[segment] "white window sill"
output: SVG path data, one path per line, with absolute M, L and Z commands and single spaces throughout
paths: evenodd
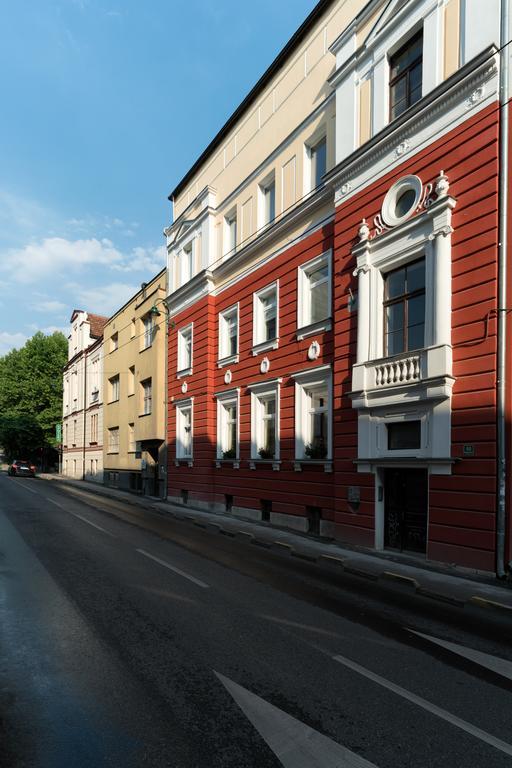
M 227 459 L 217 458 L 215 464 L 216 468 L 222 468 L 222 466 L 230 466 L 234 469 L 240 469 L 240 459 Z
M 254 458 L 249 461 L 249 468 L 252 470 L 256 470 L 258 465 L 263 465 L 263 466 L 267 465 L 271 466 L 274 471 L 280 471 L 281 467 L 281 460 L 277 459 L 263 459 L 259 458 Z
M 176 467 L 178 467 L 181 465 L 185 465 L 189 467 L 193 467 L 193 461 L 192 457 L 177 457 L 174 462 Z
M 294 461 L 293 469 L 297 472 L 301 472 L 304 466 L 323 467 L 325 473 L 333 473 L 333 464 L 332 459 L 313 460 L 311 459 L 301 458 Z
M 279 337 L 263 342 L 254 345 L 252 349 L 252 355 L 255 356 L 266 351 L 277 349 L 279 345 Z
M 332 323 L 330 318 L 326 318 L 326 319 L 315 323 L 303 326 L 297 329 L 296 336 L 297 340 L 301 340 L 315 334 L 330 331 L 332 327 Z
M 191 367 L 186 369 L 178 370 L 176 375 L 178 379 L 183 378 L 192 374 L 192 369 Z
M 217 365 L 219 369 L 224 367 L 228 365 L 235 364 L 239 362 L 239 356 L 238 354 L 222 358 L 218 360 Z

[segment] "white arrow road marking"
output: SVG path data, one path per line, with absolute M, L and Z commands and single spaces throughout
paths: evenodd
M 454 653 L 470 660 L 512 681 L 512 662 L 498 657 L 447 641 L 410 629 L 407 630 L 412 633 L 432 643 L 440 646 Z
M 437 716 L 504 753 L 512 756 L 512 745 L 505 742 L 482 730 L 468 722 L 435 705 L 419 696 L 393 683 L 352 661 L 342 656 L 338 655 L 332 658 L 347 667 L 429 712 Z
M 376 766 L 318 732 L 224 676 L 214 672 L 252 724 L 285 768 L 377 768 Z
M 168 569 L 199 586 L 203 588 L 209 588 L 209 585 L 198 579 L 186 573 L 178 568 L 159 558 L 141 549 L 137 549 L 136 551 L 148 558 L 158 563 L 162 566 Z

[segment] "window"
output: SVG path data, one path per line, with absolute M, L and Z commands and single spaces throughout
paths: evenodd
M 193 255 L 194 257 L 193 241 L 183 247 L 180 260 L 181 274 L 181 285 L 183 285 L 190 280 L 193 275 Z
M 388 450 L 396 450 L 421 449 L 421 421 L 416 420 L 414 421 L 405 421 L 388 423 L 387 428 Z
M 108 428 L 108 453 L 119 453 L 119 427 Z
M 330 251 L 299 267 L 298 274 L 298 327 L 300 328 L 326 320 L 331 314 L 331 278 Z
M 217 459 L 230 459 L 234 460 L 238 459 L 238 411 L 239 397 L 238 390 L 232 390 L 219 396 L 217 402 Z
M 233 212 L 225 217 L 225 244 L 224 253 L 225 255 L 235 253 L 237 242 L 237 221 L 236 212 Z
M 90 444 L 96 444 L 98 440 L 98 414 L 91 414 L 90 421 Z
M 331 373 L 328 365 L 323 367 L 292 375 L 296 383 L 295 389 L 296 403 L 295 411 L 296 445 L 296 455 L 297 459 L 322 460 L 329 460 L 331 456 L 332 408 L 332 394 Z
M 77 443 L 77 421 L 75 418 L 73 421 L 73 439 L 72 443 L 73 447 L 75 447 Z
M 141 382 L 142 394 L 142 415 L 147 415 L 151 414 L 152 410 L 152 380 L 153 379 L 149 378 Z
M 384 318 L 385 340 L 385 355 L 390 356 L 404 352 L 423 348 L 425 344 L 425 260 L 421 259 L 404 267 L 393 271 L 384 276 Z
M 261 214 L 261 226 L 265 226 L 275 220 L 275 181 L 273 178 L 265 182 L 260 186 L 262 207 Z
M 249 387 L 251 391 L 251 458 L 265 460 L 279 460 L 279 386 L 280 380 L 274 380 L 269 382 L 263 382 Z
M 178 331 L 178 375 L 187 375 L 191 373 L 192 369 L 192 354 L 193 332 L 193 325 L 191 324 L 183 328 Z
M 134 424 L 129 422 L 128 427 L 128 453 L 134 453 L 136 449 L 135 438 Z
M 310 189 L 313 190 L 320 186 L 322 179 L 326 172 L 327 151 L 326 138 L 324 137 L 309 149 L 310 165 Z
M 110 352 L 112 352 L 118 349 L 118 333 L 116 332 L 111 336 L 110 343 Z
M 192 458 L 193 436 L 192 400 L 187 400 L 176 405 L 176 458 Z
M 219 360 L 234 361 L 238 353 L 238 304 L 219 314 Z
M 109 402 L 119 401 L 120 391 L 120 381 L 119 374 L 115 376 L 110 378 L 109 381 Z
M 143 318 L 144 332 L 142 342 L 142 350 L 146 349 L 152 346 L 153 337 L 154 331 L 154 320 L 153 316 L 149 315 Z
M 135 366 L 130 366 L 128 370 L 127 389 L 127 395 L 129 396 L 134 395 L 135 391 Z
M 254 317 L 253 334 L 253 343 L 259 349 L 253 350 L 254 354 L 264 349 L 277 347 L 278 327 L 278 283 L 275 283 L 254 294 L 254 300 L 253 313 Z
M 398 51 L 390 58 L 390 120 L 394 120 L 422 97 L 422 66 L 423 32 L 421 31 L 413 37 Z

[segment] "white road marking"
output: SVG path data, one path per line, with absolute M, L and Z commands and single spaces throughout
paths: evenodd
M 403 688 L 350 660 L 340 655 L 332 657 L 334 660 L 396 694 L 464 731 L 506 754 L 512 756 L 512 745 L 503 741 L 481 729 L 441 708 L 417 695 Z
M 252 724 L 285 768 L 377 768 L 375 765 L 286 713 L 228 678 L 216 672 L 216 675 Z
M 45 497 L 47 501 L 48 501 L 56 506 L 62 510 L 67 511 L 61 504 L 57 502 L 53 499 L 49 497 Z
M 39 495 L 38 491 L 26 486 L 26 485 L 21 483 L 17 480 L 15 480 L 15 484 L 19 487 L 24 487 L 25 490 L 29 490 L 28 491 L 37 495 Z
M 261 614 L 261 618 L 274 622 L 281 625 L 293 628 L 302 629 L 326 636 L 340 638 L 340 634 L 313 626 L 288 620 L 265 614 Z
M 70 512 L 70 514 L 77 518 L 93 527 L 114 538 L 116 538 L 115 534 L 112 533 L 100 526 L 75 512 Z
M 411 633 L 420 637 L 432 643 L 440 646 L 458 655 L 468 659 L 512 681 L 512 662 L 483 652 L 447 641 L 410 629 L 408 629 Z
M 203 588 L 209 588 L 209 585 L 198 579 L 186 573 L 178 568 L 159 558 L 141 549 L 137 549 L 136 551 L 148 558 L 158 563 L 164 567 L 168 569 L 199 586 Z

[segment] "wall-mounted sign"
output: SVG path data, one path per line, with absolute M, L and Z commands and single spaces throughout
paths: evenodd
M 475 450 L 474 445 L 466 444 L 464 445 L 463 446 L 463 455 L 466 457 L 471 457 L 475 455 Z
M 360 504 L 360 487 L 356 486 L 348 486 L 348 499 L 349 503 L 356 504 Z

